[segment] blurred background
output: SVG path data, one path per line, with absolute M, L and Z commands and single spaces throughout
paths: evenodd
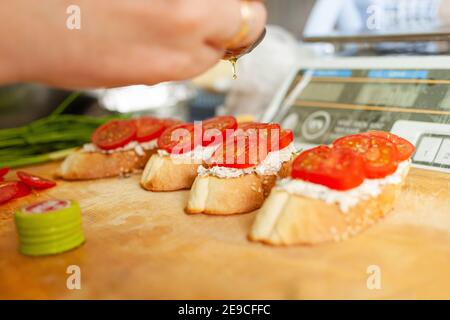
M 66 111 L 71 113 L 101 115 L 109 113 L 110 111 L 147 113 L 176 116 L 185 119 L 195 119 L 207 117 L 215 113 L 217 106 L 224 102 L 224 95 L 230 86 L 231 74 L 228 64 L 225 64 L 212 72 L 217 75 L 223 72 L 223 80 L 219 79 L 216 90 L 209 85 L 207 77 L 200 81 L 200 88 L 191 83 L 175 84 L 165 84 L 151 88 L 143 86 L 108 92 L 104 90 L 85 92 Z M 34 120 L 50 114 L 70 92 L 33 84 L 20 84 L 8 86 L 0 86 L 0 128 L 14 127 L 26 124 Z M 309 12 L 314 4 L 314 0 L 268 0 L 267 4 L 270 14 L 269 23 L 281 26 L 293 34 L 297 39 L 301 38 L 303 28 Z M 202 90 L 201 86 L 206 86 L 206 91 Z
M 312 56 L 409 54 L 413 53 L 428 54 L 440 54 L 448 52 L 448 39 L 433 42 L 412 40 L 408 41 L 383 43 L 383 41 L 360 43 L 366 34 L 419 33 L 441 31 L 448 17 L 449 7 L 448 1 L 442 0 L 318 0 L 266 0 L 269 13 L 269 24 L 264 41 L 249 55 L 244 57 L 238 61 L 238 79 L 233 81 L 230 64 L 224 61 L 205 74 L 191 81 L 180 83 L 166 83 L 155 86 L 137 86 L 104 90 L 85 90 L 64 112 L 92 115 L 106 115 L 111 113 L 148 114 L 176 117 L 185 120 L 198 120 L 222 113 L 260 117 L 287 76 L 299 62 Z M 0 87 L 0 128 L 8 128 L 23 125 L 50 114 L 71 92 L 34 84 L 16 84 Z M 382 23 L 375 21 L 374 29 L 370 27 L 368 19 L 371 5 L 376 5 L 381 11 Z M 345 43 L 324 38 L 331 35 L 357 37 Z

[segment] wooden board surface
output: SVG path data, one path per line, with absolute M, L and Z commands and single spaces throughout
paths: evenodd
M 347 241 L 316 246 L 272 247 L 247 241 L 246 236 L 256 213 L 228 217 L 190 216 L 182 212 L 189 192 L 154 193 L 144 191 L 138 186 L 139 175 L 87 182 L 59 182 L 57 187 L 42 193 L 0 206 L 0 299 L 19 298 L 43 298 L 66 299 L 89 298 L 212 299 L 216 298 L 227 299 L 392 298 L 450 298 L 450 175 L 412 169 L 396 209 L 384 220 L 360 235 Z M 87 241 L 81 248 L 59 255 L 40 258 L 25 257 L 17 252 L 17 238 L 12 217 L 16 208 L 46 198 L 76 199 L 80 202 L 83 212 L 83 224 Z M 81 268 L 81 290 L 69 290 L 66 286 L 66 268 L 74 264 Z M 372 265 L 378 266 L 381 273 L 381 290 L 369 290 L 367 286 L 367 268 Z M 47 164 L 26 170 L 50 177 L 57 164 Z

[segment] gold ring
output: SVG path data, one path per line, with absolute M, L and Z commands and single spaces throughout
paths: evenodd
M 248 1 L 240 1 L 240 11 L 242 19 L 241 25 L 239 30 L 236 34 L 231 40 L 226 43 L 225 48 L 225 49 L 234 48 L 244 40 L 246 39 L 249 33 L 250 29 L 250 24 L 251 10 L 250 5 Z

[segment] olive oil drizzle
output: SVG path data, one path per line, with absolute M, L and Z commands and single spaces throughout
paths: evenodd
M 237 58 L 235 57 L 233 57 L 228 60 L 230 61 L 232 68 L 232 76 L 235 81 L 237 78 Z
M 228 60 L 231 64 L 233 76 L 233 79 L 237 79 L 237 60 L 242 56 L 251 52 L 254 48 L 260 44 L 265 37 L 266 33 L 266 29 L 265 28 L 259 37 L 252 45 L 245 47 L 236 48 L 230 49 L 225 49 L 225 53 L 223 57 L 224 60 Z

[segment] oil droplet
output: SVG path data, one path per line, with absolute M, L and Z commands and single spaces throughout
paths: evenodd
M 229 59 L 230 62 L 232 67 L 233 79 L 237 79 L 237 70 L 236 66 L 237 62 L 237 58 L 234 57 Z

